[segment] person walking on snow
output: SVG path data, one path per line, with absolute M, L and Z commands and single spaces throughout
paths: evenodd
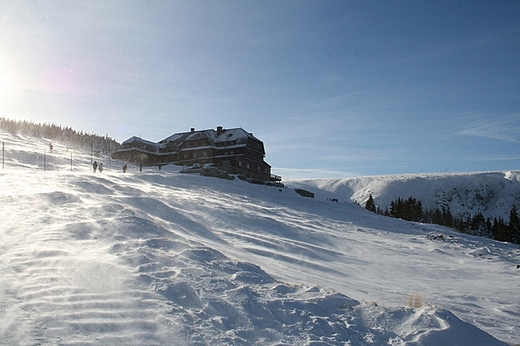
M 94 161 L 93 166 L 93 170 L 95 174 L 96 171 L 98 166 L 97 161 Z
M 99 166 L 99 172 L 102 173 L 103 169 L 103 163 L 100 163 Z

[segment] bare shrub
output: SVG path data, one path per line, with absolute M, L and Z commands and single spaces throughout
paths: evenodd
M 408 307 L 411 308 L 419 308 L 425 306 L 426 304 L 423 299 L 422 295 L 421 295 L 417 293 L 413 293 L 410 297 L 408 303 Z

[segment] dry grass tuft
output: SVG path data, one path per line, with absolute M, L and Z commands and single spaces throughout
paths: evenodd
M 411 308 L 419 308 L 425 306 L 426 304 L 423 299 L 422 295 L 421 295 L 417 293 L 413 293 L 410 297 L 408 303 L 408 307 Z

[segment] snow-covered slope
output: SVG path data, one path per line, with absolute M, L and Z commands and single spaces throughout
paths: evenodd
M 102 174 L 90 172 L 90 157 L 68 151 L 54 142 L 55 153 L 46 153 L 46 171 L 41 161 L 47 142 L 1 134 L 0 139 L 6 143 L 5 169 L 0 171 L 2 218 L 0 237 L 0 338 L 5 345 L 248 345 L 253 344 L 288 345 L 501 345 L 520 342 L 520 299 L 517 293 L 520 258 L 518 246 L 458 234 L 436 226 L 415 224 L 379 216 L 351 203 L 335 203 L 301 197 L 290 188 L 282 189 L 179 173 L 167 170 L 139 172 L 133 167 L 124 175 L 117 164 L 105 162 L 106 169 Z
M 505 172 L 451 173 L 400 175 L 374 176 L 339 179 L 318 179 L 295 181 L 288 182 L 290 186 L 311 190 L 321 199 L 334 198 L 344 201 L 355 201 L 364 204 L 371 193 L 375 201 L 383 210 L 390 206 L 390 202 L 400 197 L 405 199 L 411 196 L 421 201 L 425 208 L 449 207 L 454 215 L 465 216 L 472 216 L 479 212 L 488 217 L 501 217 L 508 221 L 510 212 L 513 205 L 520 206 L 520 171 L 509 171 Z

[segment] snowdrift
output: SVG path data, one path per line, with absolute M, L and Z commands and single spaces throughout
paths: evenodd
M 140 172 L 134 167 L 123 175 L 119 163 L 105 162 L 106 169 L 102 174 L 90 172 L 90 156 L 68 151 L 65 147 L 54 143 L 55 152 L 46 154 L 44 171 L 41 158 L 48 142 L 0 134 L 7 147 L 5 169 L 0 171 L 2 216 L 0 233 L 0 338 L 5 345 L 252 345 L 503 345 L 520 341 L 520 299 L 516 293 L 520 252 L 517 246 L 461 235 L 440 227 L 409 223 L 375 215 L 352 203 L 336 203 L 298 196 L 291 187 L 283 189 L 249 184 L 237 179 L 232 181 L 178 173 L 169 170 Z M 411 295 L 422 298 L 408 306 Z

